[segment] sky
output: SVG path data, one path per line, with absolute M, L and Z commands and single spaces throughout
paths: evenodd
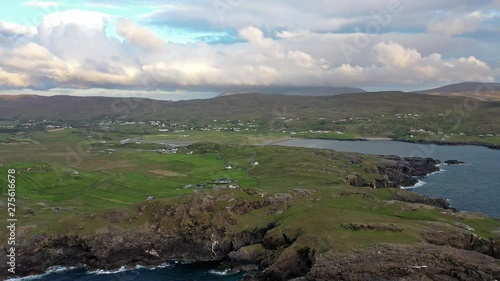
M 73 0 L 53 1 L 31 0 L 2 0 L 0 4 L 0 94 L 84 95 L 134 96 L 173 100 L 209 97 L 222 92 L 236 91 L 240 88 L 263 87 L 358 87 L 368 90 L 418 90 L 464 81 L 500 82 L 500 0 L 364 0 L 354 1 L 332 0 L 177 0 Z

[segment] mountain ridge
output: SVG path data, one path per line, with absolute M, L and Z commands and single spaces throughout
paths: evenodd
M 500 101 L 500 83 L 492 83 L 470 82 L 463 82 L 459 83 L 447 85 L 437 88 L 418 91 L 413 91 L 416 93 L 420 93 L 433 95 L 452 96 L 459 96 L 470 97 L 478 99 L 485 101 Z

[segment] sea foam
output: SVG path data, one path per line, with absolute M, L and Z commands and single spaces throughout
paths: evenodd
M 61 272 L 69 271 L 77 268 L 75 267 L 68 267 L 58 266 L 54 266 L 49 268 L 48 268 L 46 272 L 42 274 L 34 275 L 23 277 L 14 278 L 6 279 L 6 281 L 19 281 L 36 280 L 51 274 Z
M 415 185 L 408 187 L 401 187 L 401 189 L 409 189 L 418 188 L 423 186 L 427 183 L 425 181 L 419 180 L 418 181 Z

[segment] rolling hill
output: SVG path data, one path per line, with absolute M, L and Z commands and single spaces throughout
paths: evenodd
M 439 88 L 420 91 L 416 91 L 419 93 L 429 94 L 433 95 L 454 96 L 459 96 L 470 97 L 486 101 L 500 101 L 500 83 L 491 83 L 469 82 L 460 83 L 444 86 Z
M 149 112 L 161 108 L 160 104 L 168 104 L 168 101 L 157 101 L 148 99 L 126 98 L 97 97 L 58 96 L 16 95 L 18 96 L 4 95 L 0 97 L 0 118 L 9 119 L 31 120 L 32 119 L 38 120 L 42 119 L 81 120 L 86 120 L 99 117 L 110 116 L 116 117 L 125 116 L 132 112 Z
M 196 119 L 201 120 L 224 119 L 255 119 L 266 120 L 278 117 L 297 118 L 329 118 L 362 117 L 378 116 L 382 114 L 415 113 L 433 113 L 440 114 L 464 105 L 468 101 L 463 97 L 447 97 L 414 93 L 394 92 L 374 92 L 328 96 L 297 96 L 266 94 L 242 94 L 203 99 L 179 101 L 175 102 L 138 98 L 89 97 L 59 96 L 46 97 L 42 96 L 0 96 L 0 118 L 25 120 L 38 119 L 85 120 L 109 116 L 109 117 L 133 120 L 176 120 L 180 121 Z M 467 114 L 472 118 L 496 120 L 500 113 L 500 102 L 487 102 L 475 100 L 477 104 L 477 108 Z
M 267 94 L 280 94 L 284 95 L 305 96 L 328 96 L 344 94 L 357 93 L 362 93 L 367 91 L 360 88 L 344 87 L 286 87 L 251 87 L 236 89 L 222 93 L 218 96 L 226 96 L 238 94 L 256 93 Z

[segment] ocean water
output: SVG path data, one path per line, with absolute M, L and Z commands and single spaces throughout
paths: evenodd
M 443 162 L 447 160 L 459 160 L 466 163 L 462 165 L 452 166 L 440 165 L 440 171 L 423 178 L 419 178 L 420 182 L 410 190 L 429 196 L 448 199 L 452 207 L 462 211 L 480 212 L 492 217 L 500 218 L 500 151 L 478 146 L 463 145 L 459 146 L 449 146 L 429 144 L 420 144 L 392 141 L 347 141 L 304 139 L 293 139 L 276 144 L 286 146 L 333 149 L 337 151 L 354 152 L 382 155 L 397 155 L 403 157 L 428 157 L 437 159 Z
M 51 268 L 46 274 L 21 278 L 9 279 L 9 281 L 92 281 L 175 281 L 234 281 L 242 279 L 243 273 L 231 274 L 217 270 L 218 263 L 204 263 L 186 264 L 170 262 L 163 266 L 152 269 L 144 268 L 137 268 L 130 270 L 119 270 L 111 272 L 101 270 L 94 272 L 88 272 L 83 270 L 58 267 Z

